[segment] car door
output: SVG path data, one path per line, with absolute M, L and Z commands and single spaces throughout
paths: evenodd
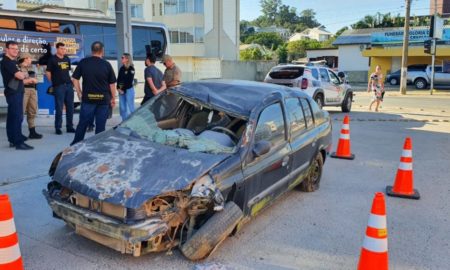
M 341 82 L 337 75 L 331 70 L 328 70 L 329 75 L 330 77 L 331 83 L 335 88 L 336 94 L 335 96 L 336 100 L 332 102 L 337 103 L 339 103 L 340 104 L 344 98 L 345 92 L 345 85 L 342 83 Z
M 259 115 L 257 123 L 254 132 L 252 143 L 250 147 L 252 148 L 261 143 L 270 142 L 270 151 L 260 156 L 255 155 L 254 151 L 249 151 L 243 170 L 245 181 L 245 191 L 247 200 L 246 211 L 253 216 L 267 205 L 287 188 L 287 178 L 289 174 L 291 166 L 290 154 L 291 150 L 290 145 L 287 140 L 287 132 L 283 110 L 281 102 L 276 102 L 264 108 Z
M 307 111 L 308 119 L 310 124 L 307 127 L 304 111 L 302 107 L 301 100 L 297 97 L 285 99 L 287 116 L 289 120 L 289 125 L 291 152 L 292 166 L 291 173 L 292 177 L 289 181 L 289 189 L 293 188 L 301 182 L 306 175 L 310 162 L 312 154 L 311 148 L 312 140 L 309 132 L 313 127 L 311 115 L 310 111 Z
M 331 81 L 330 77 L 326 68 L 319 68 L 319 71 L 321 82 L 322 87 L 325 95 L 324 100 L 325 104 L 334 103 L 337 97 L 337 91 L 336 87 Z

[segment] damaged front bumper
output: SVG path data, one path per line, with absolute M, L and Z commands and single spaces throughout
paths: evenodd
M 148 218 L 140 222 L 132 224 L 126 224 L 109 217 L 94 212 L 62 201 L 50 196 L 47 190 L 42 191 L 55 215 L 59 217 L 75 228 L 75 232 L 87 238 L 126 254 L 133 254 L 133 256 L 139 256 L 144 253 L 165 250 L 177 245 L 176 241 L 171 242 L 169 246 L 161 247 L 161 242 L 163 237 L 169 229 L 167 223 L 157 217 Z

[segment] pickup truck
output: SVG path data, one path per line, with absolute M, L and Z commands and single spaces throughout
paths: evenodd
M 408 72 L 408 81 L 414 84 L 417 89 L 426 89 L 430 85 L 431 81 L 431 65 L 428 65 L 423 71 L 419 70 Z M 442 66 L 435 66 L 435 71 L 434 86 L 446 86 L 450 87 L 450 73 L 442 71 Z

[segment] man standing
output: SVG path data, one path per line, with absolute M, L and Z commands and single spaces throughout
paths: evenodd
M 72 82 L 69 73 L 71 67 L 70 60 L 66 55 L 65 43 L 58 42 L 56 45 L 56 54 L 48 60 L 46 71 L 47 78 L 51 81 L 54 91 L 56 113 L 55 114 L 55 133 L 61 136 L 62 132 L 61 130 L 62 124 L 62 115 L 63 107 L 65 104 L 66 110 L 66 129 L 68 133 L 75 133 L 73 126 L 74 98 L 74 94 Z
M 95 117 L 95 134 L 99 133 L 105 130 L 106 123 L 111 105 L 111 110 L 115 107 L 116 81 L 116 77 L 113 69 L 110 63 L 103 59 L 104 49 L 103 43 L 96 41 L 91 46 L 91 56 L 82 59 L 76 68 L 72 76 L 75 88 L 78 96 L 81 101 L 80 116 L 79 122 L 76 130 L 74 139 L 71 145 L 83 140 L 86 132 L 87 128 Z M 79 79 L 83 78 L 82 88 L 81 90 Z
M 166 66 L 166 69 L 164 73 L 163 79 L 165 82 L 167 88 L 170 88 L 180 84 L 181 82 L 182 73 L 180 69 L 175 64 L 171 56 L 169 55 L 164 55 L 162 59 L 162 63 Z
M 165 83 L 163 80 L 163 74 L 155 65 L 156 60 L 156 56 L 152 54 L 146 57 L 145 63 L 146 67 L 144 71 L 145 81 L 144 92 L 145 94 L 141 104 L 142 105 L 147 101 L 158 94 L 166 88 Z
M 30 150 L 34 148 L 25 143 L 24 142 L 26 138 L 22 133 L 21 124 L 22 126 L 23 116 L 24 80 L 28 77 L 28 73 L 20 71 L 16 61 L 19 52 L 18 43 L 14 41 L 7 41 L 5 45 L 5 53 L 2 60 L 1 67 L 1 72 L 3 79 L 3 83 L 5 88 L 4 92 L 8 106 L 6 126 L 8 140 L 10 143 L 10 147 L 14 147 L 18 150 Z

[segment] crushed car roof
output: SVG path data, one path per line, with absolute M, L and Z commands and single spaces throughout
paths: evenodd
M 205 104 L 211 104 L 215 107 L 220 108 L 228 112 L 231 112 L 248 118 L 253 108 L 261 104 L 264 99 L 271 96 L 275 93 L 279 93 L 283 96 L 290 96 L 296 93 L 303 95 L 300 91 L 291 90 L 290 88 L 283 86 L 272 84 L 241 80 L 223 80 L 204 80 L 184 83 L 179 86 L 172 89 L 171 91 L 187 97 L 193 98 Z

